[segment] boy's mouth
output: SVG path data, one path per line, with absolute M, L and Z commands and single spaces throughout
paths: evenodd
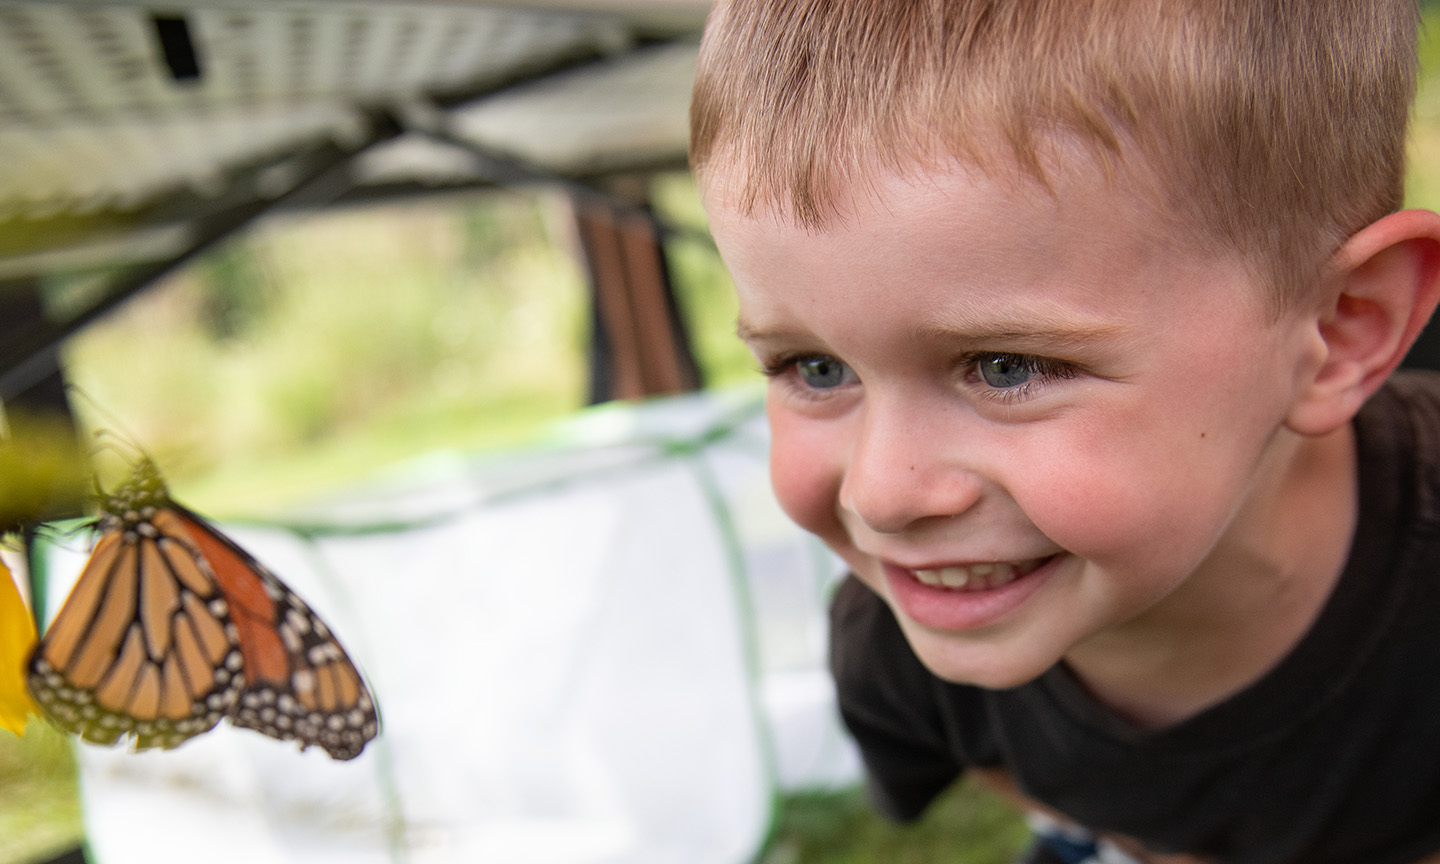
M 928 569 L 918 569 L 910 571 L 918 581 L 928 586 L 966 592 L 993 590 L 1005 586 L 1043 566 L 1052 556 L 1027 560 L 1027 561 L 983 563 Z

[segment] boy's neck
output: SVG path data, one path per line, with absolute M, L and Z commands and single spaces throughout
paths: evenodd
M 1139 619 L 1089 640 L 1067 654 L 1066 664 L 1098 700 L 1142 728 L 1160 728 L 1178 723 L 1228 698 L 1258 680 L 1288 654 L 1313 625 L 1330 596 L 1346 564 L 1358 514 L 1358 481 L 1353 428 L 1348 424 L 1325 436 L 1302 438 L 1282 430 L 1257 491 L 1236 516 L 1230 533 L 1183 586 Z

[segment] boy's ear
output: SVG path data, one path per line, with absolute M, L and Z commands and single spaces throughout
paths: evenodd
M 1324 345 L 1324 357 L 1288 417 L 1287 426 L 1302 434 L 1324 434 L 1349 421 L 1405 356 L 1440 300 L 1440 215 L 1426 210 L 1408 210 L 1390 214 L 1354 234 L 1332 257 L 1318 319 L 1319 336 Z

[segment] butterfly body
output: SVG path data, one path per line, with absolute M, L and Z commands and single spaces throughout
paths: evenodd
M 143 459 L 128 480 L 102 501 L 96 548 L 30 661 L 28 687 L 55 723 L 89 741 L 110 745 L 132 736 L 135 749 L 170 748 L 214 727 L 222 718 L 278 739 L 320 746 L 336 759 L 353 759 L 378 732 L 376 707 L 362 677 L 323 621 L 275 575 L 202 518 L 171 500 L 155 465 Z

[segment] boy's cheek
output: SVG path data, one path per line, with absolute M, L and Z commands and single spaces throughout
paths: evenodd
M 843 474 L 839 466 L 833 463 L 822 440 L 807 440 L 807 436 L 797 434 L 782 421 L 772 420 L 772 440 L 770 468 L 772 486 L 778 501 L 784 511 L 799 526 L 818 536 L 839 553 L 849 544 L 836 511 L 837 498 Z
M 778 502 L 790 518 L 803 528 L 828 540 L 830 533 L 840 527 L 834 513 L 835 496 L 826 491 L 827 485 L 807 461 L 788 458 L 778 449 L 772 452 L 771 469 L 771 480 Z

